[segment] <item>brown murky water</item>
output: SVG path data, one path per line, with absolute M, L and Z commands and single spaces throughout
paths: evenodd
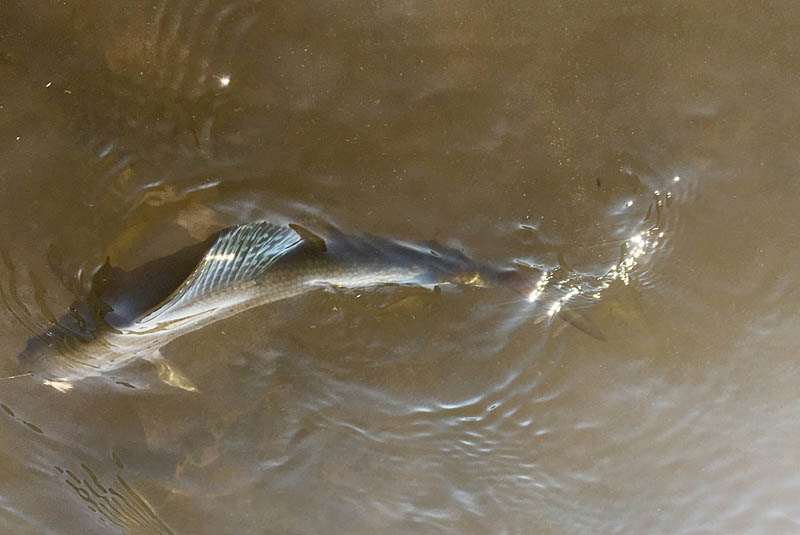
M 202 390 L 194 394 L 166 387 L 147 363 L 82 383 L 65 395 L 24 377 L 0 382 L 0 525 L 5 533 L 143 533 L 764 534 L 800 533 L 800 383 L 797 279 L 800 107 L 795 3 L 662 2 L 610 3 L 373 2 L 137 1 L 113 8 L 96 1 L 5 0 L 0 8 L 0 332 L 4 375 L 12 375 L 25 342 L 65 314 L 106 258 L 127 269 L 178 250 L 232 224 L 259 219 L 336 224 L 345 229 L 416 241 L 435 239 L 495 265 L 525 263 L 569 274 L 575 301 L 602 329 L 608 341 L 597 341 L 547 315 L 552 302 L 535 302 L 480 288 L 441 294 L 402 286 L 362 292 L 317 292 L 248 312 L 177 340 L 164 351 Z

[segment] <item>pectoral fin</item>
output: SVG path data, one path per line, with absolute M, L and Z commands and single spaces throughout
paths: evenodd
M 558 315 L 561 319 L 593 338 L 600 341 L 607 341 L 607 340 L 603 333 L 592 319 L 582 311 L 567 307 L 563 307 L 559 312 Z
M 199 391 L 193 382 L 175 367 L 166 361 L 159 352 L 147 359 L 155 365 L 160 379 L 167 385 L 192 392 Z

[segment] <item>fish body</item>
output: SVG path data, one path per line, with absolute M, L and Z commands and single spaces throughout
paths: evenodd
M 296 225 L 280 226 L 262 221 L 233 226 L 209 240 L 200 259 L 185 279 L 157 304 L 144 291 L 138 305 L 149 305 L 146 310 L 125 310 L 125 301 L 108 306 L 100 315 L 94 332 L 85 338 L 55 328 L 31 341 L 19 358 L 21 368 L 60 390 L 69 389 L 76 380 L 105 374 L 139 359 L 151 360 L 156 366 L 163 381 L 193 391 L 193 384 L 160 356 L 160 349 L 178 337 L 249 309 L 325 287 L 363 289 L 386 285 L 411 285 L 427 287 L 449 284 L 482 286 L 503 285 L 519 291 L 530 282 L 516 270 L 497 268 L 473 261 L 458 251 L 436 245 L 428 247 L 369 235 L 350 235 L 331 228 L 324 237 Z

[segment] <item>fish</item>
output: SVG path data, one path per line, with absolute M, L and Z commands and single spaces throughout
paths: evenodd
M 365 290 L 385 285 L 417 286 L 433 289 L 446 285 L 507 288 L 524 296 L 533 288 L 532 275 L 516 268 L 498 267 L 471 259 L 460 251 L 434 242 L 418 244 L 367 234 L 348 234 L 332 226 L 322 231 L 315 232 L 297 224 L 278 225 L 267 221 L 255 221 L 229 227 L 201 242 L 160 260 L 152 261 L 127 274 L 107 261 L 94 276 L 90 297 L 79 307 L 80 317 L 87 317 L 76 330 L 56 325 L 31 340 L 17 359 L 23 372 L 62 392 L 70 391 L 76 382 L 87 378 L 107 375 L 140 359 L 152 362 L 164 383 L 188 391 L 197 391 L 196 385 L 162 355 L 162 348 L 177 338 L 250 309 L 301 295 L 319 288 Z M 567 315 L 561 316 L 597 339 L 598 330 Z M 145 282 L 130 289 L 136 280 Z

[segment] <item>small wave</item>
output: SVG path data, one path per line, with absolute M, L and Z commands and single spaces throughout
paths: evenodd
M 152 535 L 173 535 L 174 531 L 158 516 L 153 507 L 121 474 L 116 474 L 116 481 L 104 484 L 90 467 L 82 463 L 80 471 L 54 466 L 57 475 L 63 476 L 64 481 L 85 503 L 88 510 L 96 515 L 101 522 L 114 526 L 127 534 Z

